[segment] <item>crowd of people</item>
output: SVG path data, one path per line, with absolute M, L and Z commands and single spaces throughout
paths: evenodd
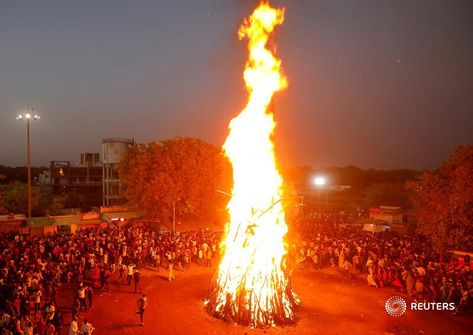
M 135 227 L 129 226 L 121 229 L 95 228 L 79 231 L 72 235 L 57 233 L 44 237 L 37 237 L 16 233 L 5 233 L 0 235 L 0 335 L 50 335 L 61 334 L 65 326 L 63 314 L 58 307 L 58 294 L 64 287 L 73 288 L 73 297 L 71 302 L 72 320 L 69 326 L 69 335 L 91 335 L 95 328 L 85 318 L 85 313 L 92 308 L 95 290 L 109 291 L 112 281 L 120 285 L 129 285 L 133 282 L 134 292 L 141 293 L 141 270 L 145 264 L 159 270 L 164 267 L 168 272 L 168 280 L 174 280 L 174 270 L 183 271 L 193 263 L 203 266 L 210 266 L 212 257 L 218 252 L 218 242 L 220 238 L 216 232 L 202 231 L 189 232 L 173 235 L 167 232 L 156 232 L 148 226 Z M 62 305 L 69 303 L 61 301 Z
M 344 220 L 334 215 L 320 215 L 320 221 L 313 217 L 310 221 L 303 221 L 299 223 L 298 230 L 301 242 L 297 245 L 293 245 L 292 252 L 296 254 L 297 262 L 312 266 L 317 269 L 325 267 L 340 267 L 348 277 L 358 274 L 366 276 L 367 284 L 377 288 L 389 287 L 397 291 L 405 293 L 418 301 L 447 302 L 454 302 L 456 306 L 456 312 L 465 312 L 473 310 L 473 274 L 470 267 L 470 258 L 467 254 L 462 258 L 450 255 L 444 255 L 442 262 L 439 253 L 435 252 L 430 242 L 424 237 L 418 235 L 408 236 L 402 236 L 391 232 L 373 233 L 364 231 L 359 228 L 339 228 L 337 224 L 333 224 Z
M 46 237 L 38 237 L 16 233 L 4 233 L 0 235 L 0 335 L 48 335 L 63 334 L 65 309 L 57 307 L 59 299 L 62 307 L 69 305 L 72 316 L 67 329 L 69 335 L 91 335 L 95 327 L 86 319 L 87 311 L 93 308 L 94 295 L 97 290 L 109 292 L 111 283 L 128 286 L 136 293 L 142 294 L 138 301 L 138 311 L 142 325 L 147 299 L 141 288 L 141 271 L 145 265 L 159 271 L 164 268 L 169 282 L 175 278 L 174 271 L 184 271 L 192 265 L 211 266 L 213 257 L 219 253 L 220 233 L 204 230 L 174 234 L 154 230 L 149 226 L 140 224 L 118 228 L 93 228 L 70 234 L 55 233 Z M 403 292 L 420 301 L 454 302 L 458 312 L 472 311 L 473 302 L 473 278 L 468 255 L 460 263 L 458 258 L 450 257 L 441 262 L 428 240 L 420 236 L 401 236 L 387 232 L 374 234 L 357 229 L 339 228 L 339 224 L 346 220 L 346 216 L 331 215 L 315 217 L 298 223 L 296 227 L 299 237 L 290 247 L 290 254 L 299 266 L 308 266 L 317 269 L 328 267 L 340 267 L 348 277 L 366 275 L 367 284 L 377 288 L 387 287 Z M 61 294 L 66 287 L 74 293 L 71 301 L 66 301 Z

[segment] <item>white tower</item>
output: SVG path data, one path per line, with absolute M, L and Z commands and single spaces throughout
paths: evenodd
M 106 139 L 103 139 L 103 193 L 103 207 L 110 207 L 114 205 L 121 205 L 124 201 L 122 194 L 121 185 L 119 175 L 119 163 L 130 146 L 134 143 L 134 139 L 127 139 L 110 138 Z

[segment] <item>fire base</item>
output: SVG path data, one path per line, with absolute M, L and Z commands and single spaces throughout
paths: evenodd
M 209 297 L 206 303 L 206 308 L 211 316 L 222 319 L 229 322 L 234 322 L 240 325 L 255 328 L 263 328 L 273 326 L 281 326 L 294 324 L 296 320 L 294 309 L 300 304 L 300 300 L 292 290 L 289 283 L 282 289 L 275 288 L 275 291 L 263 302 L 259 300 L 259 296 L 258 292 L 241 289 L 233 296 L 229 293 L 225 294 L 219 286 L 213 281 L 209 291 Z M 261 308 L 265 306 L 268 308 Z M 244 283 L 240 286 L 243 287 Z

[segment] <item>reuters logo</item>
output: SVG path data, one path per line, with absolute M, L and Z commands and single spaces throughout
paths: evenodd
M 404 299 L 398 296 L 393 296 L 386 300 L 385 306 L 386 312 L 392 316 L 397 317 L 398 317 L 404 314 L 406 310 L 407 306 L 407 305 Z

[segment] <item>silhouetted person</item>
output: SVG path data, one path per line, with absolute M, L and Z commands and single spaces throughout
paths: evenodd
M 137 269 L 134 274 L 133 276 L 134 280 L 134 293 L 142 293 L 141 292 L 141 284 L 140 286 L 141 275 L 140 271 Z M 138 291 L 139 288 L 139 292 Z
M 148 303 L 147 298 L 145 294 L 142 294 L 142 297 L 139 298 L 137 302 L 137 308 L 138 306 L 137 314 L 141 315 L 140 316 L 141 327 L 142 326 L 144 326 L 144 313 Z

